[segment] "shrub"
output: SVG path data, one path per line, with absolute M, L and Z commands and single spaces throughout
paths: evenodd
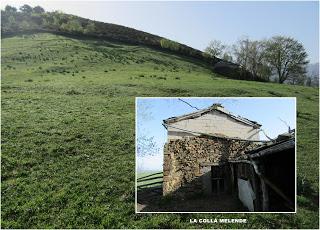
M 173 41 L 166 39 L 161 39 L 160 42 L 161 47 L 164 48 L 169 49 L 175 51 L 179 51 L 180 47 L 180 44 L 174 41 Z

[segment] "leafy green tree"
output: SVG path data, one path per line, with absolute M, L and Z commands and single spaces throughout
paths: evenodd
M 33 12 L 33 8 L 30 6 L 26 4 L 25 4 L 19 8 L 21 12 L 27 14 L 31 14 Z
M 45 12 L 45 11 L 42 7 L 38 6 L 37 6 L 33 8 L 33 12 L 39 14 L 41 14 Z
M 6 5 L 5 10 L 5 12 L 12 13 L 17 12 L 17 8 L 13 7 L 9 5 Z
M 295 78 L 306 73 L 306 66 L 308 63 L 307 54 L 302 44 L 296 40 L 292 38 L 283 36 L 276 36 L 265 42 L 266 46 L 265 57 L 270 67 L 274 72 L 277 75 L 278 83 L 284 83 L 287 79 L 291 78 Z

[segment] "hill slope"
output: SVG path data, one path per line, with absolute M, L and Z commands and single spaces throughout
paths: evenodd
M 145 47 L 112 42 L 98 39 L 78 39 L 44 33 L 16 36 L 2 40 L 2 206 L 2 228 L 185 228 L 189 227 L 212 228 L 212 225 L 198 225 L 189 223 L 189 218 L 248 218 L 248 225 L 214 225 L 221 228 L 281 228 L 294 227 L 314 228 L 318 226 L 318 208 L 317 203 L 318 187 L 318 91 L 314 88 L 232 80 L 226 79 L 212 73 L 209 67 L 197 60 Z M 176 214 L 136 215 L 134 207 L 134 117 L 135 96 L 290 96 L 297 97 L 298 123 L 298 154 L 297 158 L 298 190 L 298 214 L 240 214 L 228 215 L 192 214 L 182 215 Z
M 77 16 L 56 11 L 52 12 L 38 12 L 31 8 L 31 12 L 16 11 L 8 9 L 1 11 L 1 31 L 2 37 L 8 37 L 21 34 L 40 32 L 47 32 L 69 36 L 74 36 L 78 38 L 83 37 L 87 39 L 91 37 L 101 39 L 106 39 L 118 42 L 124 42 L 127 44 L 141 45 L 174 53 L 178 55 L 183 55 L 187 57 L 192 57 L 210 65 L 212 70 L 225 76 L 230 78 L 251 80 L 258 81 L 268 81 L 258 76 L 254 76 L 248 71 L 242 68 L 237 64 L 226 61 L 219 58 L 206 55 L 201 51 L 177 42 L 155 35 L 146 32 L 123 26 L 104 22 L 95 21 Z

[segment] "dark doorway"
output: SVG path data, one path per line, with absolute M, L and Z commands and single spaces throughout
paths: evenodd
M 211 168 L 212 192 L 213 195 L 217 195 L 224 194 L 226 191 L 225 173 L 225 166 L 223 165 L 221 166 L 212 166 Z

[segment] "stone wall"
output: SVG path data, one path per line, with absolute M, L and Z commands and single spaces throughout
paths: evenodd
M 208 172 L 208 165 L 217 165 L 228 162 L 229 159 L 233 159 L 244 154 L 244 151 L 251 149 L 257 145 L 256 143 L 245 141 L 233 140 L 222 138 L 192 137 L 183 137 L 185 138 L 171 140 L 165 144 L 164 150 L 163 179 L 163 195 L 173 194 L 181 196 L 185 196 L 187 194 L 204 193 L 204 186 L 201 178 L 206 176 L 211 172 Z

